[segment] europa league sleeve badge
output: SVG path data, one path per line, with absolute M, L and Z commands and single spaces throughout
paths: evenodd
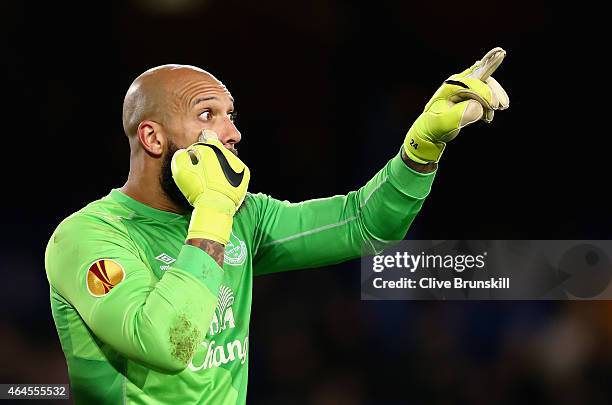
M 95 297 L 101 297 L 110 292 L 110 290 L 125 279 L 125 272 L 122 266 L 114 260 L 110 259 L 100 259 L 92 263 L 87 271 L 86 282 L 87 288 L 90 294 Z

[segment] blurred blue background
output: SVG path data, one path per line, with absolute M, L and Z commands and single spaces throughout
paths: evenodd
M 124 183 L 128 169 L 129 147 L 121 125 L 122 100 L 129 85 L 143 70 L 164 63 L 193 64 L 208 70 L 225 83 L 236 99 L 241 157 L 252 168 L 251 190 L 294 201 L 345 193 L 362 185 L 396 153 L 406 132 L 442 79 L 469 66 L 495 45 L 503 47 L 509 54 L 495 76 L 511 95 L 511 109 L 497 115 L 492 125 L 474 124 L 446 149 L 432 192 L 407 237 L 414 239 L 609 239 L 609 199 L 604 192 L 605 140 L 598 139 L 594 148 L 582 139 L 589 132 L 573 120 L 576 106 L 566 101 L 572 94 L 558 92 L 568 75 L 553 67 L 582 61 L 583 43 L 565 41 L 569 34 L 558 9 L 540 0 L 491 3 L 487 1 L 414 3 L 399 1 L 355 2 L 346 0 L 305 2 L 212 0 L 134 0 L 114 3 L 2 2 L 5 160 L 1 260 L 5 287 L 0 295 L 0 383 L 67 383 L 66 366 L 51 316 L 43 259 L 46 242 L 56 225 L 66 216 Z M 255 280 L 250 340 L 249 404 L 610 404 L 612 396 L 608 380 L 612 372 L 612 304 L 605 302 L 361 302 L 358 260 L 331 267 L 264 276 Z

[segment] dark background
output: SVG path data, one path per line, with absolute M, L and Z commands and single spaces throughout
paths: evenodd
M 494 46 L 504 47 L 508 56 L 495 76 L 510 94 L 511 109 L 497 114 L 493 124 L 478 123 L 466 129 L 447 147 L 430 196 L 406 237 L 416 239 L 609 239 L 610 222 L 606 175 L 607 133 L 589 127 L 606 116 L 605 104 L 586 95 L 600 83 L 588 51 L 589 41 L 578 40 L 565 12 L 540 1 L 492 3 L 484 0 L 420 4 L 398 1 L 357 2 L 316 0 L 311 2 L 188 0 L 134 0 L 121 3 L 2 1 L 3 175 L 1 262 L 4 283 L 0 301 L 0 382 L 43 383 L 67 381 L 65 364 L 50 313 L 43 259 L 45 245 L 53 229 L 64 217 L 122 185 L 127 177 L 129 150 L 121 125 L 122 100 L 129 85 L 139 73 L 158 64 L 181 63 L 203 67 L 225 83 L 236 99 L 241 157 L 252 169 L 251 190 L 294 201 L 345 193 L 361 186 L 397 152 L 405 133 L 443 79 L 471 65 Z M 360 302 L 358 260 L 337 266 L 261 277 L 255 281 L 250 340 L 249 403 L 344 404 L 421 404 L 610 403 L 612 396 L 608 381 L 612 371 L 612 308 L 608 302 Z

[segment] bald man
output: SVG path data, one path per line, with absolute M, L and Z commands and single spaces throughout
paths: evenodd
M 247 391 L 248 337 L 253 276 L 294 269 L 323 266 L 378 252 L 404 236 L 428 195 L 444 143 L 454 137 L 462 127 L 480 119 L 491 119 L 493 110 L 508 107 L 496 84 L 487 80 L 500 57 L 499 52 L 485 58 L 443 85 L 409 131 L 401 150 L 362 188 L 344 195 L 294 204 L 247 191 L 250 172 L 236 154 L 241 135 L 234 123 L 234 101 L 228 89 L 210 73 L 192 66 L 165 65 L 146 71 L 131 84 L 124 99 L 123 124 L 130 146 L 130 170 L 126 184 L 63 220 L 49 240 L 45 261 L 50 288 L 52 312 L 67 362 L 75 403 L 245 404 Z

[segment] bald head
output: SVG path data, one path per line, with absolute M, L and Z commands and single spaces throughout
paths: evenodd
M 187 65 L 168 64 L 155 67 L 146 71 L 136 78 L 129 88 L 124 99 L 123 108 L 123 126 L 125 134 L 129 137 L 135 136 L 140 123 L 146 120 L 154 121 L 166 126 L 175 115 L 185 113 L 190 107 L 190 96 L 194 89 L 194 83 L 220 87 L 226 90 L 224 85 L 212 75 L 204 70 L 193 66 Z

